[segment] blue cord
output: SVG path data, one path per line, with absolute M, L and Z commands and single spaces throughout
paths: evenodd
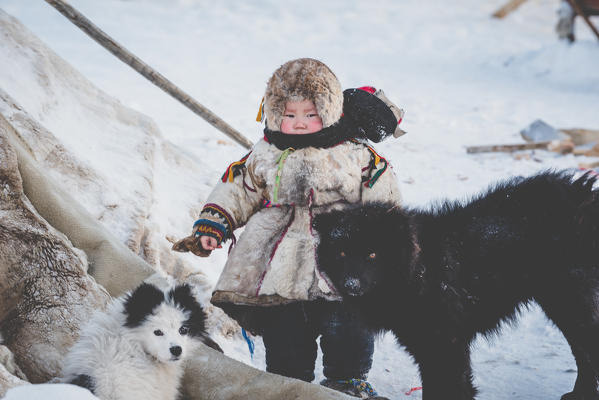
M 253 360 L 254 351 L 255 345 L 253 341 L 249 336 L 245 329 L 242 328 L 242 335 L 245 340 L 247 343 L 251 358 Z

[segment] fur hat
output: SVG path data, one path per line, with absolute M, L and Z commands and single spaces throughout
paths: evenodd
M 325 128 L 335 124 L 340 118 L 343 112 L 343 103 L 344 99 L 341 85 L 334 73 L 323 63 L 317 60 L 309 58 L 302 58 L 287 62 L 277 69 L 267 83 L 264 102 L 264 110 L 267 128 L 273 131 L 279 131 L 287 101 L 295 101 L 310 100 L 314 102 L 315 106 Z

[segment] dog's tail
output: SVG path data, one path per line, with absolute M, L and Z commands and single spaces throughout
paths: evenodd
M 595 190 L 596 185 L 599 180 L 599 173 L 592 171 L 587 171 L 573 182 L 573 186 L 576 191 L 576 195 L 579 202 L 576 214 L 577 231 L 580 236 L 579 244 L 583 247 L 581 251 L 585 252 L 591 250 L 594 254 L 599 247 L 599 190 Z

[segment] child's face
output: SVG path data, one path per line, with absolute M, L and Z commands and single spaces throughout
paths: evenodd
M 287 134 L 308 134 L 317 132 L 321 130 L 323 126 L 321 117 L 318 114 L 315 106 L 313 102 L 309 100 L 302 100 L 304 101 L 287 102 L 280 128 L 280 132 Z

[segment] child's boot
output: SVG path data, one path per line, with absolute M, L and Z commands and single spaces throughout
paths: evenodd
M 351 396 L 363 399 L 370 399 L 389 400 L 387 397 L 379 396 L 370 383 L 361 379 L 355 379 L 333 380 L 325 379 L 319 383 L 324 386 Z

